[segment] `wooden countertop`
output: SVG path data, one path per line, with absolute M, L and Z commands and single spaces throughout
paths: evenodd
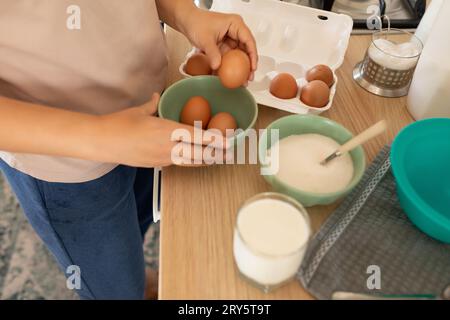
M 238 208 L 247 199 L 259 193 L 272 190 L 259 174 L 259 167 L 255 165 L 235 165 L 200 168 L 189 168 L 171 167 L 163 170 L 162 187 L 162 211 L 160 249 L 160 274 L 159 293 L 160 299 L 313 299 L 296 280 L 270 294 L 264 294 L 240 278 L 234 264 L 232 252 L 233 229 Z M 336 96 L 332 108 L 322 115 L 341 123 L 353 132 L 359 132 L 376 122 L 387 118 L 389 131 L 386 135 L 373 140 L 364 146 L 368 162 L 372 161 L 382 146 L 391 142 L 400 129 L 413 121 L 406 108 L 406 98 L 388 99 L 374 96 L 361 89 L 352 79 L 352 68 L 362 59 L 370 41 L 370 36 L 364 35 L 352 36 L 343 66 L 338 71 L 339 82 Z M 190 47 L 184 37 L 169 28 L 167 34 L 170 60 L 169 83 L 180 79 L 178 67 Z M 266 128 L 272 121 L 289 114 L 278 110 L 260 106 L 256 128 Z M 318 230 L 320 226 L 338 205 L 308 208 L 314 230 Z

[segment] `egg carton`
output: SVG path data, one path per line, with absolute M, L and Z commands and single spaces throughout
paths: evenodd
M 338 82 L 336 71 L 343 63 L 353 26 L 353 19 L 347 15 L 329 12 L 286 2 L 271 0 L 214 0 L 210 10 L 218 12 L 240 14 L 255 36 L 259 53 L 259 62 L 254 81 L 250 82 L 248 88 L 259 104 L 298 114 L 319 114 L 331 108 L 337 88 Z M 295 77 L 300 88 L 306 83 L 305 77 L 308 70 L 318 64 L 328 65 L 333 71 L 335 81 L 331 89 L 329 104 L 322 108 L 312 108 L 300 101 L 299 97 L 287 100 L 277 98 L 269 92 L 270 82 L 277 74 L 285 72 L 289 73 Z M 179 70 L 184 77 L 191 77 L 183 71 L 188 58 L 196 51 L 195 47 L 186 57 Z

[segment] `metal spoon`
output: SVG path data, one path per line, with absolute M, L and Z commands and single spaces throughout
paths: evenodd
M 385 132 L 387 128 L 387 123 L 384 119 L 361 133 L 347 142 L 343 145 L 339 147 L 336 151 L 321 162 L 321 165 L 325 165 L 334 159 L 341 156 L 345 153 L 350 151 L 363 144 L 369 140 Z

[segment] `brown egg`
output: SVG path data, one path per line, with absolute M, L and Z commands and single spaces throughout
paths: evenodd
M 300 100 L 307 105 L 311 107 L 319 108 L 323 108 L 328 104 L 330 97 L 330 89 L 325 82 L 319 80 L 315 80 L 310 82 L 302 88 L 301 96 Z
M 197 54 L 192 55 L 187 62 L 185 68 L 185 72 L 190 75 L 194 76 L 203 75 L 208 75 L 212 74 L 212 69 L 210 66 L 209 60 L 206 55 L 201 53 L 197 53 Z
M 291 75 L 287 73 L 281 73 L 274 78 L 271 83 L 270 90 L 271 94 L 278 98 L 283 99 L 291 99 L 296 97 L 298 92 L 298 86 L 295 78 Z
M 324 82 L 330 87 L 334 84 L 334 77 L 333 72 L 328 66 L 324 65 L 317 65 L 308 71 L 306 76 L 306 80 L 309 82 L 316 80 L 320 80 Z
M 202 129 L 205 129 L 207 126 L 211 117 L 211 108 L 209 102 L 204 98 L 200 96 L 194 96 L 188 100 L 181 112 L 180 119 L 181 123 L 193 126 L 195 121 L 202 121 Z
M 222 62 L 220 67 L 218 71 L 218 75 L 223 85 L 227 88 L 233 89 L 244 85 L 248 81 L 251 70 L 251 65 L 249 57 L 245 52 L 239 49 L 235 49 L 227 52 L 222 58 Z
M 230 114 L 226 112 L 223 112 L 216 114 L 210 121 L 208 125 L 208 129 L 216 129 L 220 130 L 223 136 L 227 136 L 226 131 L 227 129 L 231 129 L 236 130 L 237 128 L 237 123 L 234 117 Z

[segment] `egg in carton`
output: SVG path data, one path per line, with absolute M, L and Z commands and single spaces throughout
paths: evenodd
M 248 88 L 259 104 L 298 114 L 319 114 L 331 108 L 339 81 L 335 71 L 342 65 L 347 48 L 353 25 L 353 21 L 349 16 L 311 8 L 281 1 L 271 0 L 215 0 L 210 10 L 227 13 L 235 13 L 241 15 L 255 36 L 259 53 L 259 62 L 254 81 L 250 82 Z M 300 100 L 301 91 L 307 83 L 306 74 L 309 69 L 319 64 L 328 65 L 334 73 L 334 83 L 330 89 L 330 95 L 328 104 L 321 108 L 315 108 L 307 105 Z M 289 73 L 296 79 L 299 89 L 297 97 L 287 100 L 277 98 L 270 93 L 270 83 L 280 73 Z M 180 67 L 180 73 L 186 77 L 191 77 L 184 70 L 188 58 L 198 51 L 195 47 L 187 56 L 185 61 Z
M 248 88 L 252 93 L 260 104 L 272 107 L 297 114 L 319 114 L 330 109 L 335 95 L 338 82 L 337 76 L 333 73 L 334 82 L 330 89 L 330 94 L 328 102 L 325 106 L 318 108 L 307 105 L 300 99 L 303 88 L 309 83 L 306 79 L 307 72 L 314 66 L 305 66 L 290 62 L 286 62 L 276 63 L 273 58 L 265 56 L 260 56 L 259 68 L 255 73 L 254 81 L 250 82 Z M 281 99 L 273 95 L 270 91 L 270 87 L 272 82 L 278 75 L 286 72 L 295 78 L 298 88 L 297 96 L 291 99 Z

